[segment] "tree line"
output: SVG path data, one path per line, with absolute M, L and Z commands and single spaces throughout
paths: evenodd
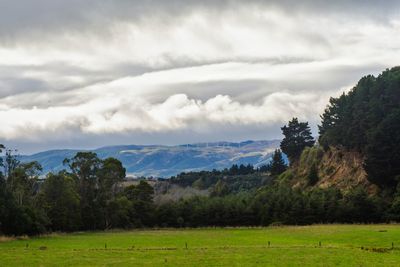
M 207 189 L 213 186 L 225 177 L 229 177 L 230 184 L 233 184 L 235 182 L 239 182 L 242 180 L 247 180 L 249 188 L 262 186 L 262 182 L 258 174 L 268 172 L 270 169 L 270 164 L 263 165 L 257 168 L 250 164 L 245 165 L 243 164 L 238 165 L 234 163 L 230 168 L 226 168 L 222 170 L 216 170 L 216 169 L 209 171 L 206 170 L 194 172 L 183 172 L 175 176 L 172 176 L 169 180 L 170 184 L 175 184 L 184 187 L 191 186 L 200 189 Z
M 102 160 L 93 152 L 79 152 L 72 158 L 64 161 L 69 170 L 64 170 L 57 173 L 50 173 L 42 180 L 39 175 L 42 167 L 36 162 L 28 163 L 20 163 L 12 151 L 1 146 L 5 156 L 0 158 L 0 165 L 2 169 L 0 173 L 0 232 L 9 235 L 21 235 L 26 234 L 30 235 L 54 231 L 101 230 L 113 228 L 140 227 L 151 226 L 154 220 L 153 188 L 145 182 L 122 188 L 121 183 L 125 176 L 125 170 L 119 160 L 112 158 Z
M 378 196 L 370 196 L 363 188 L 358 187 L 344 194 L 337 188 L 304 190 L 297 187 L 297 189 L 286 183 L 273 183 L 254 191 L 243 192 L 236 194 L 229 194 L 224 196 L 202 197 L 197 196 L 192 198 L 163 204 L 157 207 L 156 211 L 157 225 L 163 227 L 196 227 L 219 226 L 250 226 L 287 225 L 304 225 L 316 223 L 371 223 L 397 221 L 400 219 L 400 197 L 393 201 L 388 201 Z

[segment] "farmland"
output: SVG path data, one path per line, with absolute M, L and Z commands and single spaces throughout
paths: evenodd
M 0 243 L 0 266 L 7 266 L 301 266 L 397 266 L 400 261 L 400 225 L 316 225 L 312 226 L 295 226 L 256 228 L 222 228 L 143 230 L 99 232 L 89 232 L 65 234 L 55 234 L 33 238 L 5 239 Z

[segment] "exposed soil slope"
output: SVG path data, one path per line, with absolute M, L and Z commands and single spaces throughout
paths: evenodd
M 318 175 L 318 182 L 312 186 L 323 188 L 335 187 L 344 192 L 358 186 L 362 186 L 371 194 L 375 194 L 378 190 L 377 186 L 368 181 L 366 172 L 363 167 L 363 159 L 362 155 L 356 152 L 347 151 L 343 149 L 331 147 L 326 152 L 320 147 L 312 147 L 304 150 L 299 161 L 292 166 L 288 171 L 281 176 L 282 179 L 288 179 L 296 187 L 305 187 L 309 186 L 308 176 L 313 165 L 316 167 Z

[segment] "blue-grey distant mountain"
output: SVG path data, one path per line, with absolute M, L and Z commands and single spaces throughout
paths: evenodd
M 239 143 L 223 142 L 190 144 L 174 146 L 150 145 L 143 146 L 139 145 L 113 146 L 105 147 L 93 150 L 100 158 L 115 157 L 121 161 L 127 170 L 128 175 L 137 176 L 169 177 L 181 172 L 218 169 L 229 167 L 233 164 L 251 164 L 255 166 L 259 166 L 268 163 L 274 150 L 279 146 L 280 140 L 273 140 L 271 141 L 247 141 Z M 79 150 L 51 150 L 27 156 L 22 156 L 20 160 L 24 162 L 31 161 L 38 161 L 43 167 L 45 173 L 61 170 L 65 168 L 62 163 L 64 159 L 73 157 Z

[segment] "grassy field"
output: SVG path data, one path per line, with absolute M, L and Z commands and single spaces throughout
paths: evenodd
M 400 266 L 400 225 L 317 225 L 315 226 L 293 227 L 202 229 L 178 230 L 148 230 L 86 233 L 62 234 L 28 239 L 12 240 L 3 240 L 0 244 L 0 266 Z

